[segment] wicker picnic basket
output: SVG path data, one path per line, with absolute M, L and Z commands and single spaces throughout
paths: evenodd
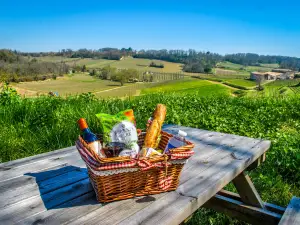
M 134 159 L 127 157 L 101 158 L 96 154 L 89 150 L 87 145 L 80 136 L 76 143 L 77 148 L 82 158 L 86 163 L 90 180 L 96 194 L 98 202 L 109 202 L 117 200 L 121 200 L 131 198 L 137 196 L 141 196 L 153 194 L 157 194 L 163 192 L 175 190 L 179 183 L 179 176 L 182 169 L 188 158 L 192 156 L 194 152 L 192 151 L 194 144 L 186 140 L 186 145 L 175 149 L 171 149 L 169 154 L 144 158 Z M 158 146 L 158 149 L 165 149 L 166 146 L 169 140 L 173 135 L 163 131 L 161 131 L 161 139 Z M 145 133 L 140 133 L 138 143 L 141 148 L 143 143 L 144 143 Z

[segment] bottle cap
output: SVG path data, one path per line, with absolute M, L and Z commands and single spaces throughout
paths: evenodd
M 88 128 L 88 126 L 86 120 L 84 118 L 80 118 L 77 122 L 79 126 L 80 130 L 84 130 L 84 129 Z
M 187 135 L 187 133 L 181 130 L 178 130 L 178 134 L 179 136 L 186 137 Z
M 130 117 L 134 117 L 134 113 L 132 109 L 128 109 L 130 110 L 126 110 L 124 113 L 125 116 Z

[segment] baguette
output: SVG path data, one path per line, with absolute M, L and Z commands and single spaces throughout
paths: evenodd
M 145 139 L 144 140 L 144 147 L 149 148 L 153 148 L 156 146 L 158 137 L 159 137 L 163 123 L 165 119 L 166 115 L 166 106 L 162 104 L 158 104 L 153 114 L 153 120 L 149 127 L 148 127 Z

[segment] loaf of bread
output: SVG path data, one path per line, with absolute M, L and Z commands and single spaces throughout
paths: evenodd
M 153 148 L 156 146 L 158 137 L 159 137 L 163 123 L 165 119 L 166 115 L 166 106 L 162 104 L 158 104 L 153 114 L 153 118 L 152 122 L 148 128 L 147 131 L 146 136 L 144 140 L 144 147 L 149 148 Z

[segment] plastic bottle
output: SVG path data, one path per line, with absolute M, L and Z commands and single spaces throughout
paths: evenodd
M 185 138 L 187 135 L 187 133 L 183 131 L 179 130 L 178 129 L 178 133 L 175 135 L 169 140 L 167 145 L 164 151 L 164 153 L 169 153 L 169 150 L 172 149 L 180 147 L 185 145 Z
M 102 152 L 102 147 L 100 142 L 96 135 L 90 130 L 85 119 L 84 118 L 80 118 L 77 122 L 81 131 L 82 131 L 82 137 L 91 149 L 92 150 L 97 153 L 100 157 L 106 157 L 103 151 Z

